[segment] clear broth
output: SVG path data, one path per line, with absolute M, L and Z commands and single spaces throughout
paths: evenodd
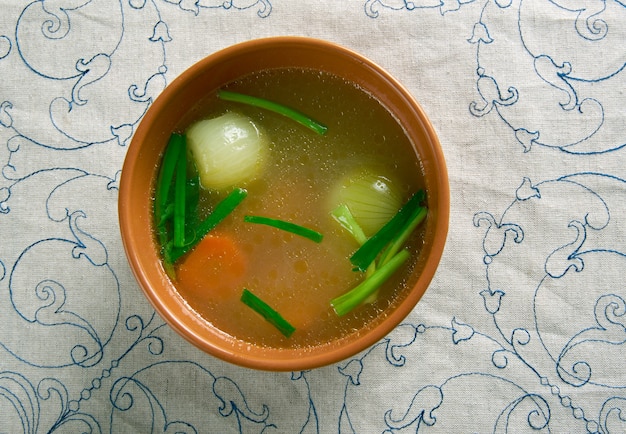
M 210 293 L 198 295 L 178 286 L 177 290 L 197 314 L 224 332 L 240 340 L 262 346 L 294 348 L 313 346 L 362 330 L 364 324 L 381 318 L 385 311 L 400 300 L 411 285 L 411 271 L 415 266 L 423 240 L 423 229 L 417 231 L 408 243 L 412 258 L 380 289 L 377 301 L 360 307 L 343 317 L 338 317 L 330 305 L 331 300 L 351 289 L 363 280 L 363 274 L 353 271 L 349 258 L 358 247 L 353 238 L 329 215 L 332 208 L 329 197 L 334 186 L 350 171 L 369 165 L 397 182 L 406 201 L 413 192 L 425 187 L 420 162 L 402 127 L 379 101 L 347 80 L 316 70 L 287 68 L 263 71 L 228 84 L 226 89 L 269 99 L 300 110 L 328 127 L 327 135 L 321 136 L 280 115 L 249 106 L 219 100 L 215 94 L 208 96 L 190 112 L 178 129 L 182 132 L 194 121 L 218 116 L 228 111 L 234 111 L 247 115 L 270 137 L 271 144 L 261 176 L 243 186 L 249 195 L 240 206 L 215 229 L 216 233 L 228 233 L 236 242 L 246 259 L 247 265 L 243 285 L 232 290 L 232 298 L 213 300 Z M 244 286 L 275 309 L 297 329 L 289 339 L 239 300 Z M 250 214 L 278 218 L 310 227 L 325 235 L 321 244 L 276 229 L 243 222 L 243 217 Z M 204 190 L 201 194 L 201 204 L 207 214 L 220 195 Z

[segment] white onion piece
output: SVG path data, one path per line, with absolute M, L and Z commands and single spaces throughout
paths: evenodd
M 334 198 L 334 205 L 344 204 L 348 207 L 356 221 L 368 237 L 375 233 L 397 213 L 402 204 L 402 196 L 396 184 L 393 183 L 389 177 L 377 174 L 370 170 L 364 169 L 343 179 L 337 189 Z
M 209 189 L 221 190 L 235 186 L 239 186 L 257 176 L 261 168 L 264 149 L 268 146 L 266 137 L 254 123 L 247 117 L 237 113 L 230 112 L 216 118 L 198 121 L 189 128 L 186 133 L 188 147 L 194 159 L 199 174 L 202 187 Z

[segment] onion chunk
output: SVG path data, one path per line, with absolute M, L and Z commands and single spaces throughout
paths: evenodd
M 398 210 L 402 204 L 402 195 L 397 186 L 389 177 L 376 173 L 369 169 L 362 169 L 343 178 L 336 188 L 333 197 L 333 206 L 346 205 L 367 237 L 378 231 Z
M 245 116 L 234 112 L 228 112 L 216 118 L 201 120 L 192 125 L 186 132 L 188 148 L 194 159 L 199 174 L 201 186 L 206 189 L 223 190 L 236 186 L 243 185 L 256 177 L 261 169 L 264 151 L 269 146 L 267 137 L 252 120 Z

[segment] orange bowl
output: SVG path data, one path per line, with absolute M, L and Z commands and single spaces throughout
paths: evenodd
M 132 271 L 145 295 L 164 320 L 183 337 L 202 350 L 225 361 L 250 368 L 278 371 L 295 371 L 314 368 L 338 362 L 359 353 L 383 338 L 409 314 L 424 294 L 436 271 L 443 251 L 447 235 L 450 203 L 447 170 L 438 138 L 424 111 L 407 90 L 387 72 L 368 59 L 346 48 L 321 40 L 299 37 L 275 37 L 244 42 L 219 51 L 194 64 L 168 85 L 150 107 L 137 129 L 127 152 L 121 176 L 118 209 L 122 240 Z M 153 230 L 152 191 L 161 157 L 170 135 L 199 99 L 238 78 L 263 70 L 283 67 L 311 68 L 324 71 L 351 81 L 378 99 L 402 125 L 420 159 L 428 197 L 429 215 L 426 221 L 424 243 L 415 273 L 414 284 L 399 303 L 353 332 L 336 340 L 305 348 L 273 348 L 239 340 L 220 330 L 194 312 L 180 295 L 163 268 Z

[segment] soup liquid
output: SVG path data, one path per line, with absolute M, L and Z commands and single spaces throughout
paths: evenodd
M 381 318 L 386 309 L 401 299 L 409 284 L 408 277 L 419 253 L 423 235 L 419 228 L 407 245 L 412 257 L 380 290 L 377 301 L 359 307 L 343 317 L 338 317 L 330 305 L 331 300 L 358 285 L 364 278 L 363 273 L 353 271 L 349 258 L 358 247 L 356 242 L 329 214 L 338 204 L 331 201 L 333 190 L 347 173 L 370 166 L 375 172 L 395 180 L 405 202 L 415 192 L 424 187 L 421 167 L 411 143 L 393 116 L 375 99 L 351 83 L 330 74 L 304 69 L 275 69 L 253 75 L 229 84 L 226 89 L 268 99 L 300 110 L 328 127 L 327 135 L 321 136 L 278 114 L 237 103 L 220 101 L 215 94 L 201 102 L 188 116 L 179 131 L 183 131 L 195 120 L 216 117 L 230 110 L 245 114 L 269 136 L 271 144 L 264 157 L 263 169 L 257 178 L 239 187 L 247 189 L 249 197 L 213 231 L 234 239 L 245 260 L 245 272 L 241 285 L 233 288 L 230 297 L 212 297 L 210 293 L 191 292 L 179 287 L 179 292 L 197 314 L 223 331 L 245 342 L 263 346 L 296 348 L 317 345 L 355 332 L 365 324 Z M 244 288 L 248 289 L 276 310 L 297 329 L 288 339 L 239 299 Z M 285 220 L 315 229 L 325 236 L 320 244 L 271 227 L 242 222 L 245 215 L 258 215 Z M 201 204 L 207 213 L 224 194 L 202 190 Z

